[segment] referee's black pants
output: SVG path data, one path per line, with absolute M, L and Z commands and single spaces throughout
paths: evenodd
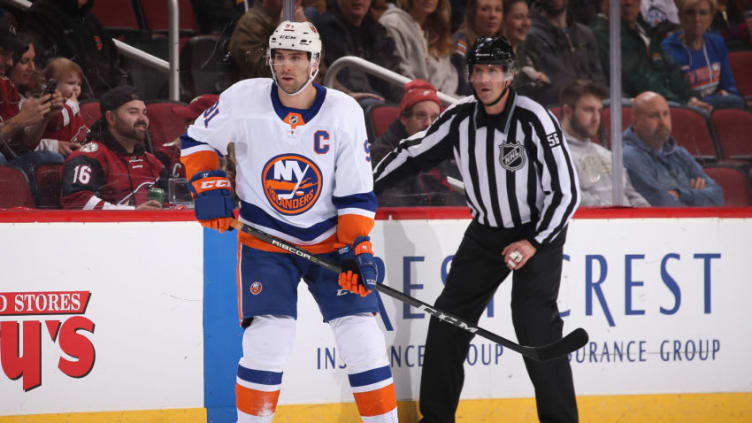
M 516 229 L 500 229 L 483 226 L 473 220 L 468 228 L 452 262 L 446 285 L 435 304 L 436 308 L 451 313 L 476 324 L 499 285 L 510 274 L 501 252 L 506 245 L 529 236 L 534 228 L 530 224 Z M 548 344 L 561 338 L 563 324 L 556 304 L 560 283 L 563 249 L 566 233 L 565 228 L 554 242 L 539 249 L 520 270 L 514 271 L 512 291 L 512 320 L 520 344 L 536 346 Z M 463 366 L 473 334 L 432 317 L 428 329 L 420 390 L 420 409 L 423 416 L 422 423 L 453 423 L 464 380 Z M 578 415 L 571 369 L 566 356 L 546 362 L 539 362 L 525 358 L 524 362 L 535 389 L 538 416 L 541 422 L 578 422 Z

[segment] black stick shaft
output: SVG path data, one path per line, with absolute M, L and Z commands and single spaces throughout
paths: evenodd
M 495 342 L 526 357 L 539 361 L 543 361 L 563 356 L 580 348 L 587 342 L 587 334 L 583 329 L 579 328 L 560 340 L 548 345 L 540 347 L 523 346 L 472 324 L 458 317 L 435 308 L 419 300 L 383 284 L 376 284 L 375 288 L 380 292 L 414 307 L 452 325 Z M 236 229 L 241 230 L 267 243 L 301 257 L 313 263 L 326 268 L 336 273 L 341 273 L 342 270 L 340 266 L 269 234 L 233 219 L 231 226 Z

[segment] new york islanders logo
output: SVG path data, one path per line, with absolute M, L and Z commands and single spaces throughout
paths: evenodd
M 267 199 L 274 209 L 286 215 L 295 215 L 305 212 L 313 206 L 319 197 L 322 185 L 322 175 L 320 170 L 313 161 L 303 156 L 295 154 L 284 154 L 275 157 L 267 162 L 262 173 L 262 184 Z

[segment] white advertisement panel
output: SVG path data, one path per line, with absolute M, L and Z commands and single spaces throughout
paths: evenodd
M 570 357 L 578 395 L 683 393 L 752 391 L 752 365 L 746 357 L 752 346 L 747 315 L 752 291 L 750 265 L 752 258 L 748 244 L 752 236 L 751 219 L 698 218 L 694 219 L 623 219 L 601 220 L 577 219 L 572 222 L 568 236 L 559 307 L 564 316 L 566 333 L 580 326 L 589 332 L 591 342 Z M 386 262 L 386 283 L 432 305 L 438 295 L 451 260 L 468 222 L 463 220 L 406 220 L 402 221 L 378 221 L 372 237 L 376 254 Z M 323 403 L 352 401 L 346 373 L 340 360 L 329 328 L 321 322 L 321 317 L 305 286 L 301 283 L 297 339 L 294 353 L 283 377 L 281 404 Z M 521 356 L 481 337 L 475 337 L 465 364 L 466 380 L 463 399 L 534 396 Z M 393 331 L 386 334 L 398 399 L 417 399 L 428 317 L 391 298 L 383 297 Z M 481 320 L 480 326 L 503 337 L 516 340 L 509 313 L 511 278 L 504 282 Z
M 202 322 L 203 272 L 203 234 L 200 226 L 190 222 L 127 222 L 119 223 L 0 223 L 0 280 L 0 329 L 2 336 L 0 387 L 0 415 L 176 408 L 199 408 L 203 406 L 203 345 Z
M 0 415 L 209 407 L 203 392 L 215 393 L 210 406 L 232 407 L 232 374 L 239 345 L 204 357 L 205 265 L 218 258 L 204 258 L 205 239 L 201 227 L 193 222 L 130 222 L 118 223 L 0 223 L 0 331 L 1 335 Z M 590 333 L 590 343 L 570 356 L 578 395 L 728 392 L 752 392 L 752 366 L 746 358 L 752 348 L 747 313 L 752 292 L 750 240 L 752 236 L 752 219 L 689 218 L 653 218 L 645 219 L 574 219 L 568 234 L 559 306 L 565 322 L 565 333 L 582 326 Z M 378 220 L 372 235 L 376 255 L 385 262 L 386 284 L 430 304 L 436 299 L 468 220 Z M 303 283 L 299 290 L 299 317 L 294 351 L 284 374 L 280 404 L 352 402 L 352 394 L 330 330 Z M 467 359 L 464 399 L 530 397 L 534 394 L 520 355 L 476 336 Z M 416 400 L 418 393 L 428 316 L 388 297 L 383 298 L 389 325 L 395 327 L 386 336 L 398 400 Z M 511 280 L 504 281 L 479 326 L 515 341 L 509 310 Z M 211 281 L 213 289 L 230 284 L 233 288 L 207 316 L 229 313 L 227 337 L 237 336 L 234 276 Z M 227 394 L 218 395 L 218 382 L 206 388 L 203 370 L 220 361 L 229 361 Z M 220 238 L 232 255 L 237 241 L 230 233 Z

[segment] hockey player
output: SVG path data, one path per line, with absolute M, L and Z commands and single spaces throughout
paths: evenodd
M 273 78 L 243 79 L 222 93 L 218 101 L 195 120 L 181 140 L 182 159 L 195 196 L 195 213 L 202 225 L 221 231 L 228 229 L 235 204 L 227 177 L 218 168 L 218 153 L 226 155 L 228 144 L 234 143 L 237 162 L 236 187 L 240 201 L 239 220 L 336 262 L 349 270 L 339 275 L 240 232 L 239 236 L 238 271 L 240 324 L 245 328 L 236 382 L 237 422 L 271 422 L 275 411 L 285 365 L 294 341 L 298 281 L 303 279 L 333 331 L 338 349 L 342 353 L 359 413 L 366 422 L 397 422 L 396 400 L 383 334 L 376 323 L 377 297 L 369 293 L 378 276 L 369 236 L 376 208 L 363 112 L 355 100 L 344 94 L 312 83 L 320 67 L 321 41 L 313 24 L 283 21 L 271 35 L 267 55 Z

